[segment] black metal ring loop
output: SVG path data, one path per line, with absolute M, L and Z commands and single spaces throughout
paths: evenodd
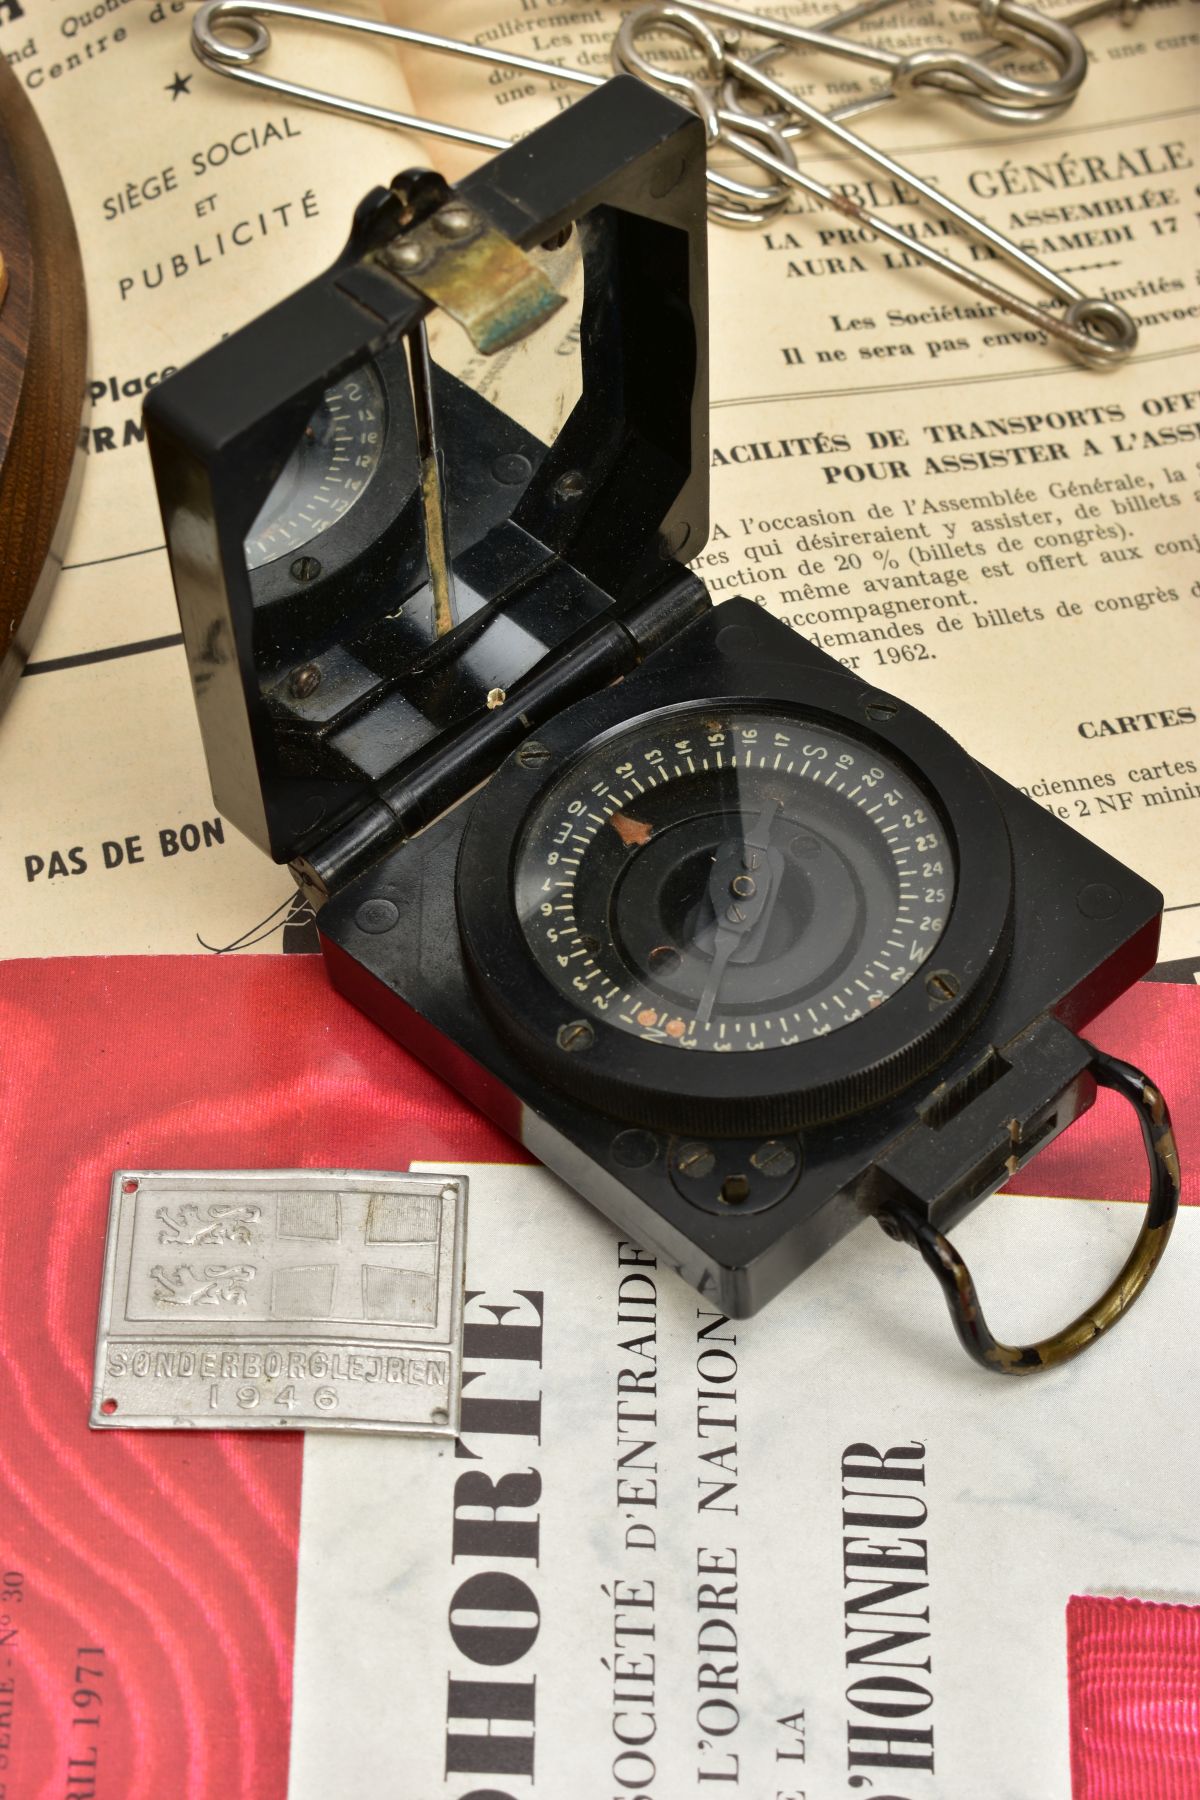
M 1008 1375 L 1025 1375 L 1072 1360 L 1114 1325 L 1142 1292 L 1162 1257 L 1176 1217 L 1180 1194 L 1180 1166 L 1169 1112 L 1163 1096 L 1140 1070 L 1088 1044 L 1092 1059 L 1091 1071 L 1097 1083 L 1122 1095 L 1137 1111 L 1151 1175 L 1146 1213 L 1136 1243 L 1115 1279 L 1096 1301 L 1061 1330 L 1031 1345 L 1013 1346 L 997 1341 L 986 1322 L 971 1274 L 961 1256 L 943 1233 L 903 1202 L 892 1202 L 878 1217 L 919 1252 L 940 1283 L 957 1335 L 968 1355 L 985 1370 Z

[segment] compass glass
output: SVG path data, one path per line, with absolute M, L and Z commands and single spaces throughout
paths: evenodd
M 522 931 L 538 966 L 581 1013 L 641 1038 L 711 1052 L 742 1052 L 796 1044 L 839 1029 L 880 1006 L 925 964 L 946 928 L 954 895 L 956 870 L 946 829 L 927 793 L 874 745 L 779 710 L 741 708 L 661 713 L 590 747 L 533 808 L 516 848 L 515 900 Z
M 369 366 L 364 366 L 327 389 L 300 439 L 271 490 L 245 542 L 246 564 L 252 571 L 296 552 L 346 515 L 366 491 L 379 465 L 385 434 L 385 403 L 380 381 Z

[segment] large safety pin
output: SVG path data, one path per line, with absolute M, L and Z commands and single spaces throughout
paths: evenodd
M 205 0 L 192 19 L 192 48 L 200 63 L 211 71 L 316 108 L 337 112 L 369 122 L 494 151 L 511 148 L 513 140 L 336 95 L 268 74 L 256 67 L 271 48 L 271 34 L 263 19 L 297 21 L 410 44 L 445 54 L 593 89 L 604 85 L 607 76 L 506 51 L 498 52 L 465 41 L 348 14 L 324 11 L 282 0 Z M 762 223 L 784 208 L 788 191 L 777 183 L 750 184 L 711 167 L 707 173 L 713 215 L 741 223 Z M 743 121 L 747 137 L 764 137 L 773 153 L 789 164 L 795 159 L 785 140 L 768 126 L 748 118 Z
M 788 186 L 798 187 L 1008 312 L 1043 330 L 1086 366 L 1103 367 L 1123 362 L 1137 345 L 1137 325 L 1123 309 L 1102 297 L 1091 297 L 894 160 L 733 53 L 706 21 L 682 5 L 653 5 L 628 14 L 618 32 L 613 57 L 618 66 L 655 85 L 683 95 L 703 120 L 710 144 L 723 142 Z M 798 168 L 778 132 L 760 117 L 741 114 L 719 105 L 701 82 L 650 61 L 637 47 L 638 34 L 651 29 L 672 32 L 688 39 L 706 58 L 709 73 L 718 81 L 727 73 L 760 92 L 922 197 L 931 208 L 958 224 L 969 237 L 982 242 L 1068 305 L 1065 316 L 1057 316 L 894 226 Z
M 1059 71 L 1053 80 L 1030 82 L 992 67 L 983 57 L 947 47 L 902 54 L 840 35 L 843 28 L 883 9 L 895 0 L 870 0 L 814 27 L 805 27 L 713 0 L 695 0 L 688 10 L 733 30 L 738 37 L 724 39 L 729 48 L 738 48 L 737 38 L 747 31 L 773 40 L 765 50 L 748 59 L 757 65 L 791 46 L 823 51 L 887 72 L 888 87 L 837 108 L 843 117 L 915 90 L 935 88 L 985 116 L 1007 122 L 1029 122 L 1031 112 L 1038 121 L 1057 115 L 1073 100 L 1087 73 L 1087 53 L 1071 27 L 1015 0 L 966 0 L 980 12 L 985 30 L 998 41 L 985 55 L 997 54 L 1005 48 L 1037 53 L 1054 63 Z
M 915 64 L 910 72 L 915 79 L 894 78 L 885 86 L 829 109 L 829 116 L 845 119 L 895 101 L 913 89 L 938 89 L 993 122 L 1038 125 L 1058 117 L 1071 102 L 1079 84 L 1058 97 L 1056 83 L 1048 84 L 1050 98 L 1039 102 L 1037 84 L 1018 84 L 1021 90 L 1005 99 L 954 85 L 953 79 L 938 77 L 933 69 Z M 964 0 L 980 11 L 983 29 L 999 39 L 966 60 L 985 77 L 992 72 L 986 65 L 1015 48 L 1035 48 L 1052 56 L 1054 41 L 1048 33 L 1069 33 L 1083 53 L 1075 28 L 1116 11 L 1126 27 L 1131 24 L 1146 0 L 1093 0 L 1053 20 L 1026 7 L 1003 6 L 1003 0 Z M 822 32 L 837 33 L 898 3 L 894 0 L 865 0 L 816 28 Z M 757 69 L 771 63 L 790 46 L 775 33 L 776 41 L 746 57 Z M 738 111 L 741 99 L 735 77 L 726 78 L 725 104 Z M 789 139 L 808 130 L 807 125 L 792 123 L 782 128 Z M 721 17 L 730 9 L 707 5 L 693 9 Z M 1007 13 L 1015 29 L 994 30 L 993 19 L 1004 20 Z M 767 23 L 763 17 L 747 15 L 760 21 L 752 27 L 757 32 Z M 1029 45 L 1026 35 L 1047 40 L 1041 45 Z M 1059 82 L 1066 81 L 1067 68 L 1065 64 Z

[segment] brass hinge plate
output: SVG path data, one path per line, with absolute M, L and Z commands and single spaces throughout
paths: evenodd
M 373 260 L 387 272 L 442 309 L 465 329 L 478 351 L 489 356 L 522 341 L 565 304 L 565 300 L 530 256 L 456 195 L 426 219 L 373 253 Z

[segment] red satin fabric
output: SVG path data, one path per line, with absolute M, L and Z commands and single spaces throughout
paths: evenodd
M 0 1570 L 19 1573 L 23 1598 L 0 1601 L 0 1678 L 17 1678 L 6 1787 L 11 1800 L 71 1793 L 69 1759 L 96 1743 L 95 1793 L 117 1800 L 283 1800 L 287 1787 L 302 1440 L 297 1434 L 90 1432 L 87 1421 L 110 1176 L 115 1168 L 327 1167 L 402 1168 L 412 1160 L 519 1160 L 523 1154 L 330 990 L 319 957 L 69 959 L 0 963 L 0 1421 Z M 72 1727 L 74 1691 L 81 1649 L 86 1667 L 105 1670 L 86 1684 L 102 1694 L 99 1730 Z
M 0 1562 L 24 1575 L 23 1599 L 0 1603 L 20 1637 L 0 1650 L 14 1655 L 15 1721 L 7 1779 L 11 1800 L 57 1795 L 87 1733 L 70 1726 L 78 1650 L 103 1647 L 104 1690 L 95 1791 L 125 1800 L 224 1800 L 227 1795 L 282 1800 L 286 1793 L 301 1462 L 300 1437 L 226 1433 L 92 1433 L 86 1423 L 110 1177 L 114 1168 L 403 1167 L 412 1161 L 524 1160 L 524 1153 L 331 990 L 318 957 L 56 959 L 0 963 L 0 1353 Z M 1096 1041 L 1146 1067 L 1169 1093 L 1187 1167 L 1200 1163 L 1200 991 L 1145 984 L 1092 1027 Z M 1146 1185 L 1136 1124 L 1119 1105 L 1075 1127 L 1020 1179 L 1025 1190 L 1143 1199 Z M 1186 1788 L 1078 1789 L 1089 1800 L 1182 1800 Z M 1090 1672 L 1088 1693 L 1103 1700 L 1106 1664 Z
M 1172 1115 L 1183 1173 L 1183 1203 L 1200 1204 L 1200 987 L 1149 981 L 1134 986 L 1081 1033 L 1087 1040 L 1139 1067 L 1163 1091 Z M 1021 1193 L 1145 1202 L 1148 1189 L 1148 1172 L 1138 1124 L 1128 1105 L 1110 1092 L 1101 1091 L 1093 1108 L 1016 1176 L 1008 1190 Z
M 1067 1640 L 1073 1800 L 1197 1800 L 1200 1795 L 1200 1607 L 1149 1603 L 1127 1598 L 1076 1596 L 1067 1605 Z

